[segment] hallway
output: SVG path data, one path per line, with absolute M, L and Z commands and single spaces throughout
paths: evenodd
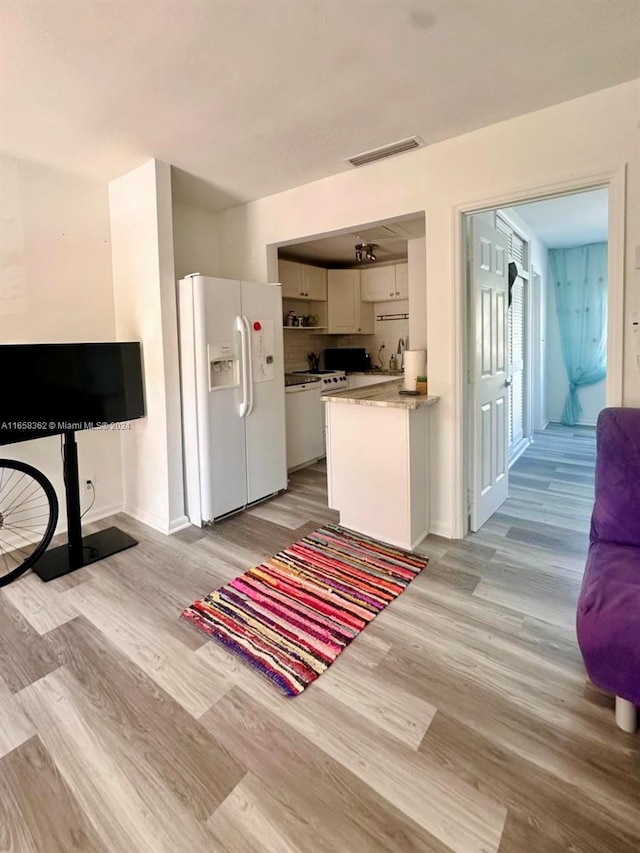
M 502 509 L 506 514 L 528 520 L 542 522 L 578 533 L 588 532 L 594 496 L 594 478 L 596 451 L 595 427 L 567 427 L 560 424 L 551 424 L 544 431 L 536 433 L 534 441 L 517 461 L 510 471 L 510 498 Z
M 595 459 L 595 429 L 588 427 L 569 428 L 553 423 L 546 430 L 535 434 L 535 440 L 510 469 L 509 498 L 477 533 L 469 535 L 464 541 L 474 546 L 483 545 L 492 548 L 491 558 L 472 570 L 482 577 L 474 595 L 574 632 L 575 608 L 587 552 L 590 518 L 593 506 Z

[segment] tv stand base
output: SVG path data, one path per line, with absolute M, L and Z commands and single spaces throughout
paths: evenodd
M 47 550 L 34 566 L 33 571 L 45 582 L 69 573 L 138 544 L 136 540 L 114 526 L 82 538 L 82 551 L 79 565 L 72 565 L 68 543 L 63 545 Z

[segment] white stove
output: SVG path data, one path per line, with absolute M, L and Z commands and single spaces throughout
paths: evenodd
M 321 383 L 321 394 L 325 394 L 341 390 L 346 390 L 347 386 L 347 377 L 345 372 L 341 370 L 316 370 L 314 371 L 292 371 L 296 375 L 313 377 L 315 378 L 320 377 Z

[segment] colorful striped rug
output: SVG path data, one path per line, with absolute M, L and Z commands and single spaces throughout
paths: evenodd
M 326 669 L 371 620 L 399 595 L 428 562 L 424 557 L 389 546 L 338 526 L 329 525 L 319 529 L 187 608 L 181 616 L 252 665 L 290 695 L 298 695 Z

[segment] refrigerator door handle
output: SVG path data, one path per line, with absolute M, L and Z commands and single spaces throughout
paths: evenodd
M 249 409 L 250 367 L 250 356 L 248 352 L 248 328 L 245 324 L 246 317 L 236 316 L 236 328 L 239 332 L 241 337 L 241 377 L 242 399 L 239 409 L 239 413 L 240 417 L 246 417 Z
M 253 386 L 252 360 L 251 357 L 251 338 L 250 325 L 248 319 L 243 315 L 242 320 L 245 330 L 246 345 L 247 383 L 247 396 L 248 404 L 245 417 L 249 417 L 252 413 L 254 405 Z

